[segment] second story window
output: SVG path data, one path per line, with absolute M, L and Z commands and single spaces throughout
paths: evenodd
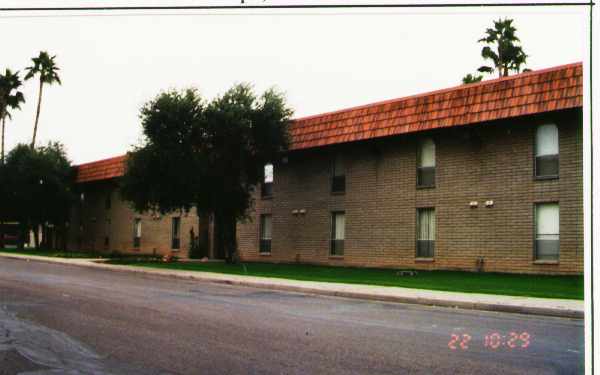
M 181 218 L 179 217 L 173 217 L 172 220 L 172 241 L 171 248 L 175 250 L 181 249 L 180 248 L 180 236 Z
M 428 138 L 420 142 L 417 154 L 417 187 L 434 187 L 435 185 L 436 159 L 435 144 L 433 140 Z
M 271 254 L 272 227 L 272 216 L 269 214 L 262 214 L 260 217 L 260 237 L 259 252 L 262 254 Z
M 345 212 L 341 211 L 337 212 L 332 212 L 331 219 L 331 238 L 330 255 L 335 256 L 344 256 L 345 226 Z
M 343 159 L 338 153 L 334 158 L 332 168 L 332 176 L 331 193 L 341 193 L 345 192 L 346 184 L 346 175 L 345 164 Z
M 553 124 L 540 125 L 536 130 L 535 145 L 535 177 L 556 178 L 559 174 L 559 139 L 557 126 Z
M 136 218 L 134 219 L 133 242 L 133 247 L 138 249 L 141 245 L 142 225 L 141 220 L 140 218 Z
M 264 177 L 263 182 L 261 188 L 261 197 L 271 197 L 273 192 L 273 188 L 274 170 L 273 164 L 267 164 L 264 168 Z

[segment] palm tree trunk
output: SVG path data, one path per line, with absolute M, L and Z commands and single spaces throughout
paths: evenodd
M 34 224 L 33 223 L 32 228 L 34 243 L 34 248 L 37 250 L 39 250 L 40 239 L 39 236 L 39 226 L 38 224 Z
M 38 101 L 35 120 L 34 127 L 33 136 L 31 146 L 32 150 L 35 146 L 36 138 L 38 125 L 39 117 L 40 114 L 42 97 L 43 83 L 42 79 L 40 77 L 39 90 Z
M 5 122 L 6 116 L 4 116 L 4 111 L 0 111 L 0 119 L 2 120 L 1 141 L 1 153 L 0 162 L 3 166 L 5 159 Z
M 0 110 L 0 119 L 2 119 L 2 128 L 1 133 L 2 131 L 1 140 L 1 165 L 4 165 L 4 152 L 5 130 L 5 121 L 4 110 Z M 0 211 L 0 249 L 4 249 L 4 213 Z

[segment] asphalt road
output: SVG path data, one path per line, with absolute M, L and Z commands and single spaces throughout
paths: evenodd
M 146 276 L 100 270 L 0 258 L 0 375 L 9 375 L 30 372 L 42 374 L 389 374 L 583 374 L 584 350 L 583 321 L 512 314 L 482 312 L 316 296 Z

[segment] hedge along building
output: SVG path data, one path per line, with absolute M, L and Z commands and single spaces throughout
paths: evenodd
M 583 269 L 582 148 L 582 65 L 577 63 L 294 120 L 290 126 L 291 143 L 289 153 L 265 168 L 265 182 L 256 190 L 254 206 L 249 219 L 238 224 L 238 248 L 242 260 L 270 262 L 301 262 L 335 265 L 402 267 L 422 269 L 454 269 L 538 273 L 581 273 Z M 135 249 L 134 229 L 141 223 L 148 226 L 143 233 L 140 250 L 170 251 L 174 217 L 153 220 L 150 216 L 139 216 L 120 203 L 108 233 L 117 238 L 116 249 L 125 251 Z M 77 182 L 102 192 L 106 183 L 116 189 L 119 176 L 124 172 L 121 158 L 79 166 Z M 182 227 L 199 228 L 192 214 L 181 219 Z M 96 225 L 89 228 L 92 238 L 101 238 L 101 228 Z M 102 172 L 102 163 L 115 164 L 114 172 Z M 91 220 L 84 207 L 83 221 Z M 82 238 L 89 237 L 84 226 Z M 207 225 L 200 230 L 210 232 Z

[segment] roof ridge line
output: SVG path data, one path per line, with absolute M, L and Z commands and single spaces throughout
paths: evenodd
M 527 76 L 536 75 L 563 69 L 574 66 L 582 65 L 581 61 L 578 62 L 570 63 L 532 71 L 517 74 L 469 84 L 463 84 L 436 90 L 390 99 L 370 103 L 321 113 L 317 114 L 300 117 L 301 118 L 292 119 L 292 122 L 299 122 L 309 120 L 315 118 L 338 114 L 350 111 L 368 108 L 397 102 L 405 100 L 428 96 L 458 90 L 483 86 L 501 82 L 509 81 Z

